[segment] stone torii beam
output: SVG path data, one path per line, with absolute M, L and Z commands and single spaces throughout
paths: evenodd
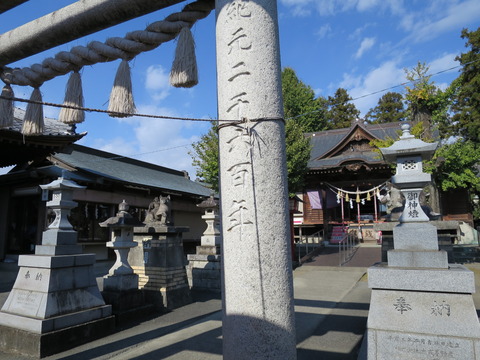
M 87 1 L 81 0 L 0 35 L 0 67 L 68 42 L 126 21 L 184 1 L 185 0 L 93 0 Z M 9 8 L 13 7 L 12 3 Z

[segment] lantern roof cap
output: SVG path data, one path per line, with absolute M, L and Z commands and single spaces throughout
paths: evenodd
M 44 190 L 50 190 L 71 189 L 83 189 L 87 187 L 78 184 L 72 180 L 70 180 L 68 176 L 68 172 L 66 170 L 62 170 L 62 176 L 58 178 L 50 183 L 49 184 L 41 185 L 39 186 Z
M 401 138 L 389 147 L 385 148 L 379 148 L 382 154 L 386 161 L 391 162 L 396 162 L 397 158 L 400 157 L 411 156 L 416 155 L 421 156 L 423 160 L 430 159 L 433 154 L 438 146 L 438 142 L 431 143 L 427 143 L 421 140 L 414 137 L 410 132 L 410 125 L 407 123 L 403 123 L 401 127 L 403 134 L 399 137 Z

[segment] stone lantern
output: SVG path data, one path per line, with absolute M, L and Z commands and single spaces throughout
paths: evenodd
M 104 277 L 104 291 L 122 291 L 138 289 L 138 275 L 134 273 L 133 269 L 128 262 L 128 254 L 130 249 L 138 245 L 133 239 L 134 234 L 133 230 L 135 226 L 143 225 L 140 221 L 134 218 L 128 213 L 129 206 L 124 200 L 119 205 L 119 211 L 116 215 L 99 224 L 102 227 L 108 227 L 111 231 L 111 241 L 107 242 L 106 246 L 112 248 L 116 255 L 116 261 L 110 270 L 108 275 Z
M 199 204 L 197 204 L 197 207 L 204 209 L 205 213 L 202 217 L 207 224 L 207 228 L 204 232 L 201 238 L 201 246 L 199 249 L 197 246 L 197 254 L 214 255 L 219 254 L 219 249 L 221 238 L 219 227 L 218 202 L 211 195 L 209 198 L 203 201 Z
M 437 229 L 434 225 L 428 223 L 429 219 L 423 210 L 420 201 L 420 195 L 424 187 L 431 182 L 431 175 L 423 172 L 422 160 L 430 159 L 437 147 L 438 143 L 426 143 L 410 134 L 410 124 L 402 124 L 403 133 L 399 140 L 389 147 L 380 149 L 386 161 L 397 164 L 396 173 L 392 178 L 392 182 L 402 193 L 405 199 L 404 211 L 399 220 L 401 224 L 393 229 L 394 249 L 387 252 L 389 266 L 394 266 L 428 268 L 448 268 L 448 257 L 446 251 L 440 250 L 438 246 Z
M 73 228 L 68 219 L 71 209 L 77 207 L 77 203 L 73 199 L 73 191 L 79 189 L 83 189 L 86 187 L 78 184 L 67 178 L 65 171 L 63 171 L 62 176 L 48 184 L 39 186 L 42 190 L 46 190 L 52 192 L 52 199 L 46 203 L 47 207 L 54 211 L 55 215 L 55 219 L 49 226 L 47 230 L 43 233 L 42 240 L 42 245 L 36 246 L 36 255 L 66 255 L 82 253 L 82 246 L 77 244 L 77 233 Z
M 45 205 L 54 211 L 56 217 L 42 236 L 42 244 L 35 247 L 35 255 L 20 255 L 18 261 L 19 269 L 16 281 L 0 313 L 0 342 L 2 349 L 24 354 L 38 358 L 48 356 L 106 335 L 113 330 L 115 322 L 110 305 L 105 304 L 96 281 L 94 268 L 95 254 L 83 254 L 81 246 L 77 244 L 77 233 L 67 219 L 71 209 L 78 205 L 73 199 L 74 191 L 86 188 L 65 177 L 67 172 L 63 172 L 61 177 L 46 185 L 39 185 L 43 189 L 52 193 L 52 199 Z
M 380 149 L 386 161 L 397 164 L 396 173 L 392 178 L 392 183 L 400 189 L 405 198 L 405 209 L 399 220 L 401 222 L 416 222 L 429 221 L 428 217 L 423 210 L 420 204 L 420 194 L 425 186 L 431 182 L 431 175 L 423 172 L 423 167 L 422 160 L 427 160 L 431 158 L 439 143 L 426 143 L 410 134 L 410 124 L 403 124 L 401 128 L 403 133 L 399 140 L 389 147 Z
M 221 292 L 221 260 L 220 249 L 222 238 L 219 228 L 218 202 L 211 196 L 196 206 L 205 210 L 205 214 L 201 217 L 205 220 L 207 227 L 202 236 L 200 246 L 196 246 L 196 254 L 189 254 L 187 257 L 188 261 L 187 270 L 187 275 L 189 284 L 192 288 L 217 292 Z
M 428 358 L 457 359 L 480 359 L 480 326 L 471 294 L 475 291 L 475 281 L 473 272 L 458 264 L 448 264 L 447 251 L 439 250 L 437 228 L 429 221 L 420 204 L 420 194 L 424 186 L 430 182 L 431 176 L 423 172 L 422 160 L 429 158 L 437 147 L 436 143 L 429 144 L 414 138 L 409 132 L 409 124 L 402 125 L 403 135 L 391 147 L 380 149 L 386 160 L 397 164 L 397 171 L 392 181 L 405 197 L 405 207 L 399 223 L 393 230 L 394 249 L 387 252 L 388 263 L 375 264 L 368 269 L 368 285 L 372 292 L 366 332 L 358 359 L 424 359 Z
M 135 248 L 138 244 L 134 239 L 134 226 L 144 225 L 128 213 L 129 206 L 124 200 L 119 205 L 119 210 L 116 215 L 99 224 L 102 227 L 108 227 L 110 231 L 111 240 L 105 244 L 114 250 L 116 257 L 116 261 L 107 274 L 103 279 L 103 290 L 102 294 L 106 302 L 112 305 L 112 310 L 116 317 L 117 323 L 121 323 L 153 311 L 154 307 L 146 303 L 144 293 L 138 289 L 139 283 L 139 275 L 135 274 L 133 269 L 128 262 L 128 256 L 131 248 Z

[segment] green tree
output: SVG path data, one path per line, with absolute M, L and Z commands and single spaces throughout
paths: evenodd
M 360 112 L 356 107 L 351 101 L 352 99 L 346 90 L 342 88 L 338 88 L 333 97 L 329 96 L 327 100 L 328 110 L 327 116 L 328 120 L 328 129 L 333 129 L 346 128 L 350 127 L 352 123 L 358 119 Z
M 465 139 L 470 140 L 476 143 L 480 143 L 480 27 L 475 31 L 468 32 L 468 29 L 463 29 L 461 35 L 462 38 L 467 40 L 465 46 L 471 49 L 467 52 L 457 56 L 455 60 L 459 61 L 462 66 L 461 73 L 457 81 L 458 88 L 454 95 L 454 100 L 451 109 L 454 114 L 452 118 L 457 134 L 462 136 Z
M 394 92 L 386 92 L 379 100 L 377 106 L 369 110 L 365 117 L 365 120 L 373 124 L 378 124 L 403 121 L 406 119 L 406 112 L 404 107 L 403 98 L 402 94 Z
M 294 120 L 298 125 L 302 127 L 304 132 L 312 132 L 324 130 L 326 127 L 326 101 L 323 97 L 315 98 L 315 94 L 311 87 L 299 80 L 294 70 L 286 66 L 282 72 L 282 91 L 284 106 L 284 115 L 286 119 Z
M 308 170 L 308 162 L 310 158 L 311 146 L 309 139 L 304 136 L 303 128 L 299 126 L 291 119 L 286 121 L 286 125 L 285 129 L 286 135 L 286 155 L 288 179 L 288 189 L 291 197 L 292 196 L 303 189 L 305 182 L 305 177 Z
M 206 134 L 202 135 L 200 141 L 196 142 L 192 144 L 193 151 L 190 151 L 189 154 L 192 158 L 192 163 L 195 168 L 196 166 L 196 175 L 199 181 L 206 183 L 217 193 L 219 190 L 219 150 L 218 129 L 218 125 L 212 121 L 212 126 Z
M 425 132 L 422 137 L 429 139 L 432 139 L 432 114 L 438 109 L 439 93 L 440 89 L 430 80 L 432 75 L 427 75 L 429 68 L 425 63 L 418 62 L 416 67 L 410 70 L 405 68 L 406 77 L 409 82 L 413 83 L 413 86 L 405 86 L 406 92 L 405 97 L 407 101 L 407 110 L 408 116 L 414 125 L 421 122 Z
M 477 145 L 471 141 L 467 140 L 460 140 L 450 144 L 445 144 L 438 149 L 431 161 L 427 162 L 425 170 L 433 174 L 435 181 L 439 186 L 442 191 L 446 191 L 459 188 L 466 188 L 474 192 L 480 190 L 480 180 L 477 166 L 480 161 L 480 152 Z

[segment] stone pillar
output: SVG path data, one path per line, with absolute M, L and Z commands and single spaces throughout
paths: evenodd
M 220 172 L 222 227 L 223 244 L 222 248 L 223 270 L 223 354 L 225 359 L 296 359 L 296 349 L 291 258 L 285 147 L 285 131 L 284 127 L 276 0 L 238 1 L 216 0 L 218 119 L 227 120 L 219 123 Z

